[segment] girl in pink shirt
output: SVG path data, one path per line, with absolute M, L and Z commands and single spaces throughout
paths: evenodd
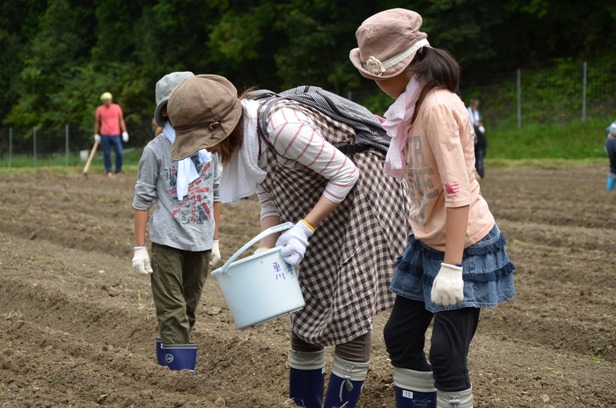
M 413 199 L 409 218 L 414 231 L 403 254 L 399 259 L 390 289 L 397 295 L 392 313 L 384 332 L 387 348 L 393 365 L 397 407 L 473 408 L 473 398 L 467 363 L 468 350 L 479 320 L 480 309 L 492 307 L 514 297 L 513 266 L 504 248 L 505 242 L 481 193 L 475 174 L 474 139 L 473 126 L 465 106 L 455 93 L 459 79 L 459 66 L 448 52 L 430 47 L 426 34 L 420 31 L 422 20 L 420 14 L 404 9 L 392 9 L 377 14 L 365 20 L 356 32 L 359 47 L 351 51 L 350 59 L 364 77 L 375 80 L 378 86 L 396 101 L 385 114 L 383 126 L 393 138 L 384 164 L 386 173 L 397 178 L 406 178 Z M 424 353 L 425 331 L 434 319 L 429 359 L 429 364 Z

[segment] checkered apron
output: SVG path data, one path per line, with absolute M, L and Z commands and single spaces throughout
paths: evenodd
M 383 174 L 384 153 L 373 149 L 348 156 L 360 170 L 359 180 L 346 198 L 326 220 L 321 223 L 312 237 L 298 274 L 306 306 L 291 317 L 292 331 L 301 339 L 311 344 L 330 345 L 346 343 L 372 330 L 372 317 L 393 305 L 394 296 L 389 290 L 396 259 L 404 250 L 411 228 L 407 220 L 410 209 L 410 198 L 407 185 Z M 328 180 L 297 162 L 293 168 L 280 164 L 284 160 L 271 146 L 267 151 L 267 176 L 262 185 L 273 201 L 283 222 L 297 222 L 309 213 L 322 195 Z M 303 112 L 311 118 L 326 141 L 332 144 L 353 143 L 355 136 L 353 128 L 297 102 L 283 100 L 275 102 L 259 121 L 267 123 L 272 114 L 283 106 L 292 107 Z

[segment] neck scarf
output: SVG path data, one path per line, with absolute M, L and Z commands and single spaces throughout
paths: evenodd
M 244 136 L 242 147 L 234 152 L 229 162 L 225 164 L 223 169 L 220 187 L 221 199 L 222 203 L 234 203 L 243 198 L 248 197 L 256 193 L 258 184 L 264 181 L 267 172 L 259 167 L 258 162 L 259 158 L 258 111 L 260 103 L 254 100 L 243 99 L 241 102 L 243 109 L 244 131 Z
M 403 151 L 405 147 L 407 134 L 415 111 L 416 104 L 423 88 L 423 84 L 418 81 L 414 75 L 407 85 L 405 92 L 401 94 L 385 113 L 385 121 L 382 126 L 392 138 L 386 157 L 384 173 L 401 180 L 404 176 L 406 161 Z
M 182 201 L 188 192 L 188 186 L 199 177 L 199 173 L 196 168 L 193 157 L 197 156 L 196 158 L 200 164 L 205 164 L 211 160 L 210 154 L 206 149 L 202 149 L 193 155 L 177 162 L 177 181 L 176 188 L 178 201 Z M 175 131 L 168 121 L 166 122 L 163 131 L 163 135 L 173 144 L 175 137 Z

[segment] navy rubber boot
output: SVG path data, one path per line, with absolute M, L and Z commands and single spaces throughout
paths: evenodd
M 188 370 L 194 373 L 197 355 L 197 344 L 163 344 L 162 347 L 166 364 L 170 369 L 175 371 Z
M 356 407 L 360 397 L 364 382 L 368 372 L 369 362 L 352 362 L 335 355 L 332 365 L 332 371 L 329 382 L 324 408 L 352 408 Z
M 156 353 L 158 365 L 165 366 L 167 365 L 165 359 L 165 354 L 162 347 L 162 341 L 160 337 L 156 337 L 155 342 Z
M 324 391 L 324 369 L 302 370 L 294 368 L 290 368 L 290 397 L 297 406 L 308 408 L 321 408 Z
M 322 408 L 322 403 L 324 391 L 325 352 L 323 348 L 322 350 L 310 352 L 291 350 L 290 359 L 290 384 L 289 382 L 290 397 L 297 406 L 309 408 Z
M 350 379 L 342 378 L 332 373 L 330 377 L 324 408 L 352 408 L 356 407 L 360 397 L 364 381 L 354 381 Z

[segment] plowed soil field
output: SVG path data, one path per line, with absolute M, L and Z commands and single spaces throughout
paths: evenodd
M 214 278 L 208 278 L 193 338 L 200 346 L 196 374 L 172 372 L 156 364 L 153 344 L 157 329 L 149 281 L 131 273 L 132 241 L 132 198 L 135 174 L 108 179 L 101 175 L 39 173 L 0 174 L 0 407 L 290 407 L 287 395 L 289 331 L 286 318 L 244 331 L 236 330 Z M 481 187 L 508 241 L 509 254 L 516 265 L 517 298 L 495 309 L 482 312 L 479 330 L 471 347 L 470 362 L 477 407 L 542 407 L 616 407 L 616 194 L 604 192 L 605 167 L 491 170 Z M 381 334 L 387 316 L 387 312 L 376 318 L 372 364 L 360 405 L 365 408 L 394 407 L 391 371 Z M 248 200 L 224 209 L 221 236 L 223 258 L 227 257 L 258 232 L 258 203 Z

